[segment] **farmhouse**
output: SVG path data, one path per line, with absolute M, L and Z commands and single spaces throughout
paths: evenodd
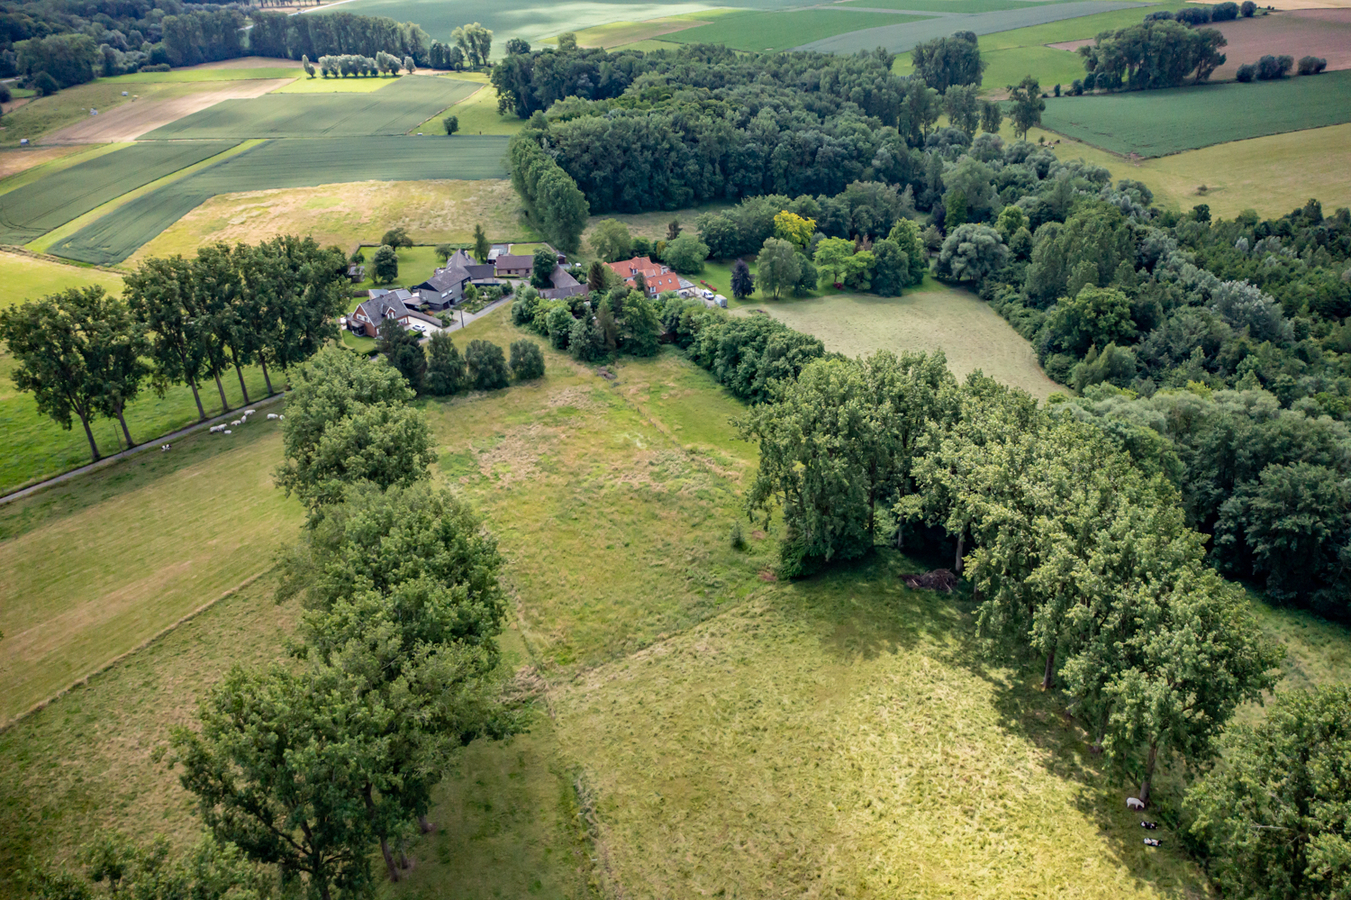
M 586 293 L 587 289 L 585 285 L 579 283 L 569 271 L 559 265 L 552 271 L 551 278 L 552 288 L 540 291 L 540 296 L 545 299 L 564 299 Z
M 495 273 L 497 277 L 528 277 L 531 273 L 533 266 L 533 257 L 508 254 L 500 254 L 494 261 Z
M 445 267 L 436 269 L 432 277 L 410 289 L 418 295 L 420 305 L 428 309 L 439 311 L 462 301 L 465 286 L 470 283 L 479 288 L 503 285 L 496 276 L 494 264 L 489 263 L 481 264 L 477 262 L 463 250 L 458 250 L 448 258 Z
M 617 262 L 608 263 L 609 267 L 629 285 L 636 285 L 636 276 L 641 274 L 644 279 L 648 296 L 654 298 L 663 293 L 674 292 L 682 296 L 692 296 L 695 289 L 694 284 L 673 273 L 667 266 L 652 261 L 649 257 L 643 256 Z
M 389 290 L 373 289 L 368 292 L 368 299 L 359 304 L 347 318 L 348 330 L 374 338 L 378 335 L 378 327 L 385 319 L 394 318 L 406 329 L 425 332 L 442 327 L 439 320 L 411 309 L 407 305 L 414 295 L 406 289 Z

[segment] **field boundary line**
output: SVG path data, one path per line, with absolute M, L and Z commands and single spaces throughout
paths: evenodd
M 121 662 L 153 645 L 182 625 L 242 590 L 275 569 L 275 565 L 270 565 L 265 569 L 261 570 L 208 602 L 192 610 L 132 648 L 101 664 L 92 671 L 82 676 L 54 694 L 34 704 L 23 712 L 0 725 L 0 734 L 3 734 L 23 721 L 81 686 L 87 686 L 92 679 L 106 672 Z
M 183 438 L 228 419 L 246 407 L 258 407 L 275 404 L 285 398 L 287 392 L 279 391 L 271 396 L 252 403 L 246 403 L 215 416 L 175 431 L 145 440 L 133 447 L 29 485 L 20 488 L 0 496 L 0 506 L 17 500 L 85 474 L 103 469 L 123 460 L 156 447 L 159 443 Z
M 85 226 L 93 223 L 123 206 L 162 187 L 224 162 L 251 149 L 261 143 L 263 139 L 249 139 L 240 142 L 206 159 L 182 168 L 123 194 L 69 221 L 23 245 L 37 252 L 45 252 L 56 244 L 75 233 Z
M 125 276 L 127 272 L 111 267 L 97 264 L 71 260 L 50 254 L 33 251 L 22 245 L 16 245 L 0 244 L 0 253 L 6 253 L 75 268 L 96 270 L 119 276 Z

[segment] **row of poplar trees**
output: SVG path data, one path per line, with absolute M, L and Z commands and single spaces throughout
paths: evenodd
M 12 376 L 20 389 L 34 394 L 39 411 L 69 430 L 77 418 L 84 427 L 94 461 L 101 457 L 90 423 L 99 416 L 118 420 L 128 448 L 135 445 L 125 419 L 126 407 L 148 387 L 161 396 L 173 385 L 189 385 L 201 420 L 208 418 L 199 387 L 208 379 L 214 381 L 223 413 L 230 409 L 222 380 L 234 369 L 245 404 L 251 403 L 242 368 L 254 364 L 260 365 L 269 396 L 274 393 L 270 368 L 284 370 L 310 358 L 328 340 L 336 336 L 334 321 L 343 304 L 346 262 L 340 249 L 319 247 L 312 239 L 284 236 L 255 245 L 212 244 L 199 249 L 195 257 L 151 258 L 126 278 L 122 299 L 110 295 L 101 287 L 74 288 L 0 311 L 0 335 L 18 364 Z
M 309 513 L 299 542 L 281 557 L 278 601 L 300 601 L 299 627 L 286 660 L 260 670 L 236 666 L 202 699 L 194 723 L 171 730 L 171 758 L 209 833 L 196 850 L 177 859 L 104 838 L 92 843 L 84 873 L 45 873 L 39 897 L 96 898 L 111 871 L 121 880 L 107 895 L 133 897 L 309 897 L 321 900 L 372 896 L 375 890 L 374 851 L 378 847 L 390 880 L 399 881 L 409 864 L 405 845 L 418 833 L 428 833 L 431 795 L 453 750 L 478 735 L 501 736 L 514 728 L 511 714 L 499 702 L 497 639 L 506 610 L 496 542 L 473 511 L 449 491 L 429 484 L 434 442 L 424 413 L 410 405 L 415 394 L 395 368 L 330 345 L 295 371 L 282 428 L 285 459 L 274 475 L 278 486 L 303 502 Z
M 1147 803 L 1159 762 L 1175 752 L 1190 763 L 1208 760 L 1234 711 L 1272 687 L 1281 653 L 1260 631 L 1240 590 L 1204 563 L 1204 536 L 1187 526 L 1178 492 L 1161 472 L 1142 471 L 1102 428 L 1038 405 L 1032 397 L 977 374 L 958 386 L 941 354 L 896 356 L 883 352 L 863 360 L 822 359 L 811 363 L 770 402 L 757 407 L 744 422 L 745 434 L 760 444 L 761 465 L 746 504 L 753 514 L 781 508 L 786 531 L 780 558 L 787 574 L 804 574 L 831 560 L 859 557 L 881 542 L 901 546 L 906 534 L 935 528 L 956 544 L 956 571 L 965 575 L 979 604 L 976 618 L 984 635 L 1009 639 L 1041 660 L 1044 688 L 1062 687 L 1098 749 L 1140 772 L 1139 797 Z

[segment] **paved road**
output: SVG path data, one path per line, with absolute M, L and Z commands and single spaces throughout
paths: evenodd
M 54 486 L 79 476 L 101 469 L 137 454 L 151 450 L 157 450 L 162 444 L 169 443 L 223 422 L 227 422 L 238 416 L 245 406 L 166 435 L 158 437 L 136 446 L 46 480 L 0 497 L 0 505 L 23 498 L 46 488 Z M 282 392 L 249 405 L 248 408 L 258 408 L 275 404 L 285 398 Z

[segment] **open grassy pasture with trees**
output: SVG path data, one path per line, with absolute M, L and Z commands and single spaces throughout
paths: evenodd
M 1140 91 L 1099 96 L 1069 97 L 1048 100 L 1042 123 L 1049 129 L 1116 153 L 1154 157 L 1262 136 L 1331 126 L 1351 122 L 1351 73 L 1343 72 L 1246 84 L 1236 82 L 1162 90 Z M 1262 109 L 1262 115 L 1250 115 L 1252 109 Z
M 1204 893 L 1203 877 L 1167 824 L 1162 849 L 1141 847 L 1137 819 L 1121 807 L 1122 781 L 1064 717 L 1059 699 L 1035 689 L 1018 654 L 990 653 L 976 635 L 973 604 L 961 596 L 906 589 L 900 576 L 935 564 L 891 553 L 802 582 L 774 581 L 772 545 L 782 526 L 761 534 L 741 519 L 741 495 L 755 469 L 756 453 L 729 422 L 747 411 L 675 351 L 611 366 L 612 380 L 546 347 L 546 377 L 505 390 L 422 403 L 436 440 L 436 479 L 466 496 L 491 524 L 506 561 L 504 578 L 514 597 L 513 627 L 503 638 L 503 667 L 539 696 L 526 733 L 501 742 L 477 741 L 453 755 L 429 816 L 436 829 L 409 845 L 417 866 L 381 894 L 393 897 L 593 896 L 716 893 L 774 897 L 843 886 L 851 895 L 949 896 L 955 883 L 971 896 L 1014 896 L 1034 885 L 1083 897 L 1159 897 Z M 170 724 L 190 722 L 195 700 L 231 666 L 279 659 L 300 609 L 272 602 L 273 580 L 263 577 L 0 736 L 1 858 L 10 873 L 31 853 L 63 862 L 101 825 L 114 825 L 142 842 L 161 832 L 179 849 L 192 843 L 199 828 L 175 776 L 161 760 Z M 258 511 L 279 502 L 277 545 L 293 541 L 300 512 L 271 485 L 268 474 L 281 460 L 279 441 L 259 430 L 234 443 L 200 438 L 233 502 Z M 1312 680 L 1345 677 L 1346 631 L 1272 610 L 1266 628 L 1290 641 Z M 60 528 L 107 491 L 96 479 L 71 486 L 68 500 L 27 516 L 35 532 Z M 139 495 L 181 475 L 172 453 L 126 473 L 118 489 Z M 472 325 L 456 342 L 482 338 L 503 346 L 520 335 L 504 310 Z M 159 530 L 177 530 L 196 517 L 186 499 L 160 518 Z M 239 551 L 208 540 L 197 542 L 208 558 Z M 728 532 L 742 520 L 744 549 L 734 549 Z
M 373 137 L 344 140 L 272 140 L 226 161 L 129 202 L 52 246 L 52 252 L 67 258 L 99 264 L 117 264 L 209 198 L 219 194 L 375 180 L 414 181 L 453 176 L 458 180 L 499 179 L 504 173 L 501 162 L 507 139 L 500 137 L 460 136 L 449 142 L 428 138 Z
M 468 96 L 476 87 L 473 83 L 426 76 L 406 76 L 394 80 L 373 79 L 384 83 L 379 90 L 361 94 L 270 94 L 252 99 L 225 101 L 164 126 L 144 136 L 146 140 L 162 140 L 289 137 L 306 138 L 404 134 L 439 111 Z
M 24 186 L 0 195 L 0 243 L 23 244 L 131 190 L 229 149 L 231 142 L 185 142 L 134 144 L 74 165 Z

